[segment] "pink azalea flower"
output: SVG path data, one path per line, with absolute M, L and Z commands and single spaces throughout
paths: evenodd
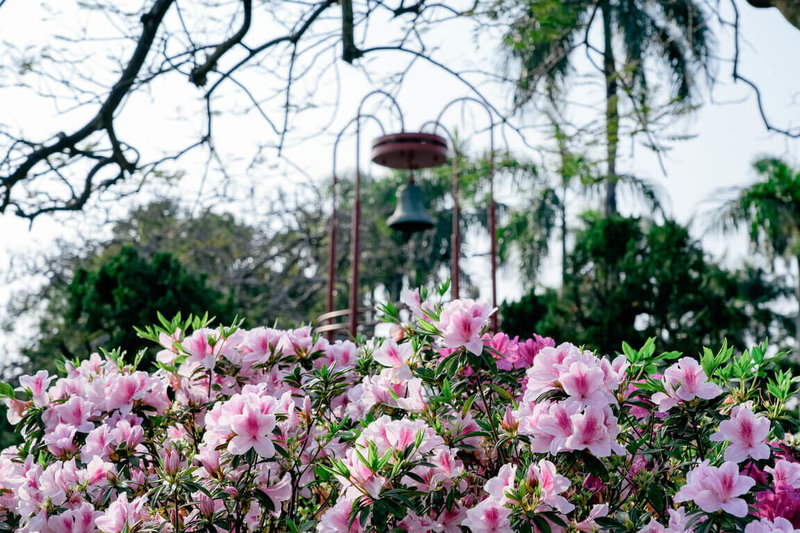
M 111 427 L 104 425 L 96 428 L 87 435 L 85 443 L 81 450 L 81 458 L 83 462 L 88 464 L 96 455 L 103 459 L 108 459 L 111 450 L 110 445 L 114 440 L 111 434 Z
M 610 413 L 610 409 L 604 410 L 590 405 L 581 413 L 574 414 L 570 417 L 573 425 L 573 433 L 566 441 L 565 446 L 572 450 L 588 449 L 594 455 L 601 457 L 611 456 L 612 451 L 624 456 L 624 449 L 614 440 L 619 432 L 615 417 Z
M 674 499 L 677 502 L 694 501 L 704 512 L 713 512 L 721 510 L 738 517 L 743 517 L 747 515 L 748 509 L 747 503 L 740 496 L 747 493 L 755 484 L 754 480 L 747 476 L 740 475 L 738 467 L 735 462 L 727 461 L 719 468 L 709 466 L 707 460 L 688 473 L 686 485 L 679 490 Z
M 510 370 L 515 367 L 516 363 L 519 359 L 518 344 L 518 336 L 512 339 L 506 334 L 502 332 L 498 332 L 493 337 L 486 333 L 483 338 L 484 345 L 490 347 L 501 355 L 492 354 L 496 360 L 497 367 L 503 370 Z
M 541 502 L 565 514 L 574 510 L 575 506 L 567 501 L 565 497 L 559 495 L 568 489 L 571 483 L 566 477 L 557 474 L 555 465 L 548 460 L 542 459 L 535 465 L 531 464 L 526 475 L 526 484 L 532 488 L 538 486 L 540 490 Z
M 426 516 L 421 517 L 412 511 L 408 511 L 406 515 L 396 526 L 403 531 L 425 533 L 432 533 L 440 530 L 437 523 Z
M 739 406 L 733 410 L 731 418 L 719 424 L 719 431 L 710 436 L 710 440 L 715 442 L 728 441 L 729 445 L 724 453 L 725 460 L 740 463 L 749 457 L 756 460 L 767 459 L 770 455 L 770 450 L 766 442 L 767 437 L 770 430 L 770 422 L 766 417 L 760 416 L 756 417 L 750 409 L 744 406 Z
M 509 517 L 512 510 L 504 506 L 502 502 L 491 497 L 484 500 L 476 506 L 467 511 L 467 516 L 461 523 L 462 526 L 469 528 L 472 533 L 512 533 Z
M 40 370 L 33 376 L 24 375 L 19 378 L 20 389 L 30 391 L 33 402 L 36 407 L 43 407 L 47 405 L 48 401 L 48 397 L 47 390 L 50 383 L 53 379 L 46 370 Z
M 800 528 L 800 490 L 794 488 L 790 485 L 785 483 L 778 482 L 773 484 L 772 490 L 761 491 L 756 494 L 756 516 L 767 518 L 773 520 L 780 517 L 789 520 L 795 527 Z
M 109 473 L 116 474 L 116 464 L 105 462 L 98 456 L 94 456 L 91 461 L 87 464 L 86 469 L 81 474 L 81 481 L 86 483 L 90 486 L 96 486 L 106 484 Z
M 108 508 L 102 516 L 98 517 L 95 521 L 96 526 L 104 533 L 121 533 L 127 526 L 132 527 L 147 517 L 146 498 L 142 497 L 137 498 L 129 503 L 127 493 L 123 492 Z
M 78 507 L 64 512 L 58 515 L 51 516 L 48 520 L 48 524 L 49 528 L 52 533 L 92 533 L 96 530 L 94 521 L 104 513 L 95 510 L 89 502 L 84 502 Z
M 73 396 L 65 402 L 51 408 L 61 422 L 75 426 L 77 431 L 81 433 L 88 433 L 94 429 L 94 424 L 89 420 L 93 415 L 91 404 L 79 396 Z
M 47 445 L 48 450 L 56 457 L 61 457 L 69 453 L 77 451 L 77 446 L 74 442 L 74 438 L 76 434 L 76 427 L 66 424 L 58 424 L 53 432 L 45 434 L 44 441 Z
M 184 339 L 182 343 L 182 347 L 188 354 L 187 363 L 197 362 L 206 370 L 213 370 L 216 365 L 216 355 L 208 340 L 210 335 L 214 335 L 215 331 L 205 328 L 193 332 L 191 336 Z
M 419 288 L 412 290 L 406 289 L 402 290 L 400 298 L 401 302 L 409 308 L 413 316 L 411 317 L 419 320 L 430 321 L 430 318 L 425 313 L 433 310 L 433 303 L 428 299 L 422 302 Z
M 778 459 L 775 463 L 775 467 L 766 467 L 764 470 L 772 475 L 773 481 L 776 484 L 781 483 L 786 484 L 796 489 L 800 489 L 800 463 L 791 462 L 783 459 Z
M 556 382 L 559 378 L 561 374 L 560 365 L 570 356 L 580 355 L 580 350 L 575 346 L 568 343 L 563 343 L 557 347 L 544 347 L 537 355 L 533 362 L 533 365 L 527 370 L 526 375 L 528 379 L 524 398 L 529 401 L 533 401 L 542 393 L 554 388 Z
M 656 521 L 655 519 L 651 518 L 650 522 L 643 528 L 636 533 L 665 533 L 666 531 L 663 525 Z
M 139 424 L 132 425 L 130 421 L 121 419 L 110 433 L 112 441 L 119 447 L 123 446 L 127 449 L 134 449 L 145 440 L 142 426 Z
M 483 329 L 488 325 L 491 308 L 486 304 L 467 299 L 451 301 L 443 308 L 437 326 L 441 332 L 444 346 L 448 348 L 456 348 L 464 346 L 467 350 L 476 355 L 480 355 L 483 349 L 481 336 Z
M 669 519 L 667 533 L 693 533 L 694 529 L 689 525 L 690 519 L 686 515 L 686 509 L 682 506 L 676 509 L 668 509 Z M 701 517 L 696 523 L 701 523 L 705 521 L 707 517 Z
M 340 475 L 336 476 L 339 481 L 345 488 L 345 496 L 354 498 L 357 498 L 365 494 L 374 499 L 378 499 L 383 488 L 386 482 L 386 478 L 375 473 L 366 465 L 362 462 L 354 449 L 348 449 L 346 453 L 345 465 L 347 466 L 349 473 L 349 477 L 345 477 Z
M 391 368 L 395 371 L 397 378 L 401 380 L 408 380 L 412 378 L 411 370 L 408 366 L 407 362 L 413 355 L 413 347 L 411 343 L 398 344 L 388 338 L 382 345 L 374 350 L 372 356 L 374 360 L 383 366 Z
M 722 389 L 715 384 L 709 382 L 700 364 L 692 358 L 684 357 L 674 364 L 667 368 L 662 379 L 666 392 L 653 394 L 652 400 L 659 405 L 659 411 L 663 412 L 667 411 L 680 402 L 688 402 L 697 398 L 712 399 L 723 393 Z
M 435 519 L 440 528 L 442 533 L 462 533 L 461 523 L 466 517 L 467 510 L 462 506 L 457 503 L 456 504 L 451 512 L 446 509 L 439 514 Z
M 337 369 L 348 368 L 355 366 L 358 356 L 358 348 L 352 341 L 347 340 L 343 341 L 338 341 L 325 347 L 323 356 L 315 360 L 314 364 L 315 368 L 320 368 L 325 365 L 335 365 Z
M 156 360 L 161 363 L 171 365 L 178 354 L 178 349 L 176 344 L 180 339 L 181 331 L 179 327 L 171 336 L 166 334 L 165 332 L 160 332 L 158 338 L 158 342 L 164 349 L 159 351 L 156 355 Z
M 568 448 L 567 441 L 573 434 L 573 423 L 572 416 L 577 414 L 580 410 L 580 405 L 576 403 L 550 403 L 548 404 L 538 404 L 534 409 L 530 417 L 523 418 L 523 409 L 520 410 L 520 422 L 519 429 L 520 433 L 533 435 L 532 450 L 538 453 L 548 452 L 554 455 L 559 452 Z M 537 418 L 538 414 L 538 418 L 535 422 L 530 418 Z
M 512 464 L 506 464 L 501 467 L 497 475 L 486 482 L 483 489 L 493 498 L 499 501 L 508 502 L 505 492 L 514 490 L 516 479 L 517 466 Z
M 596 518 L 605 517 L 608 515 L 608 504 L 595 504 L 590 511 L 588 516 L 582 521 L 575 524 L 575 529 L 583 532 L 592 533 L 599 531 L 600 527 L 595 520 Z
M 274 456 L 275 450 L 271 437 L 272 430 L 274 429 L 276 420 L 274 414 L 265 414 L 247 404 L 242 414 L 232 416 L 230 420 L 230 426 L 235 435 L 228 444 L 227 450 L 234 455 L 241 455 L 253 448 L 261 457 L 270 458 Z
M 627 359 L 624 355 L 619 355 L 612 361 L 610 361 L 604 357 L 599 362 L 600 367 L 604 373 L 604 380 L 603 384 L 604 388 L 610 391 L 616 390 L 625 379 L 627 370 L 630 365 Z
M 324 513 L 317 527 L 317 533 L 358 533 L 362 531 L 362 527 L 357 514 L 354 521 L 350 525 L 350 516 L 353 504 L 353 500 L 345 498 L 339 498 L 336 504 Z
M 519 355 L 518 359 L 515 363 L 515 368 L 528 368 L 533 364 L 534 359 L 541 350 L 546 347 L 555 347 L 555 343 L 553 339 L 549 338 L 544 338 L 534 333 L 534 338 L 525 340 L 524 342 L 519 342 L 517 346 Z
M 570 396 L 570 400 L 579 403 L 582 407 L 592 405 L 600 408 L 613 402 L 614 398 L 601 386 L 605 378 L 605 372 L 598 366 L 590 367 L 582 362 L 577 361 L 570 364 L 567 371 L 560 373 L 558 380 L 566 393 Z
M 282 502 L 286 501 L 292 496 L 291 475 L 287 472 L 281 480 L 271 486 L 261 489 L 269 498 L 273 505 L 272 516 L 279 516 L 282 508 Z
M 750 522 L 745 528 L 744 533 L 795 533 L 799 530 L 795 529 L 791 522 L 790 522 L 784 518 L 778 517 L 774 521 L 764 518 L 758 521 Z
M 398 398 L 396 401 L 399 407 L 408 411 L 415 412 L 423 412 L 427 406 L 425 399 L 426 394 L 422 386 L 422 380 L 419 378 L 415 378 L 408 381 L 405 398 Z

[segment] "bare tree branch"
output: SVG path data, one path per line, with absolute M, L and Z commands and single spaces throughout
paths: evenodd
M 252 18 L 252 0 L 242 0 L 244 15 L 242 25 L 238 31 L 228 39 L 217 46 L 213 52 L 209 55 L 204 63 L 194 68 L 190 75 L 191 82 L 198 86 L 204 86 L 207 81 L 207 76 L 208 72 L 216 68 L 217 62 L 221 57 L 233 47 L 241 42 L 247 33 L 250 27 Z
M 424 59 L 454 77 L 494 111 L 498 124 L 510 125 L 499 109 L 480 93 L 479 75 L 496 84 L 491 74 L 474 69 L 462 72 L 434 57 L 436 48 L 428 46 L 426 30 L 442 19 L 428 14 L 446 12 L 448 21 L 472 14 L 474 10 L 459 11 L 444 4 L 413 0 L 284 0 L 272 3 L 249 0 L 201 1 L 190 11 L 176 0 L 143 0 L 142 17 L 120 8 L 113 0 L 94 0 L 80 6 L 93 16 L 105 17 L 111 36 L 87 26 L 60 40 L 66 47 L 51 55 L 45 44 L 39 58 L 23 47 L 7 62 L 22 64 L 16 85 L 52 100 L 59 114 L 81 112 L 81 107 L 92 106 L 90 117 L 40 141 L 23 133 L 30 125 L 13 130 L 0 126 L 0 214 L 8 212 L 33 220 L 39 214 L 82 209 L 95 194 L 102 199 L 135 194 L 151 176 L 177 176 L 177 170 L 162 171 L 158 165 L 169 167 L 182 156 L 200 147 L 209 152 L 203 174 L 232 180 L 235 173 L 212 135 L 222 130 L 218 120 L 262 118 L 275 136 L 257 149 L 269 148 L 285 159 L 284 149 L 328 130 L 338 118 L 336 110 L 341 99 L 340 60 L 351 62 L 368 53 L 394 50 L 413 57 L 397 66 L 397 73 L 375 80 L 376 84 L 392 83 L 395 93 L 409 71 Z M 169 83 L 181 80 L 191 93 L 167 95 L 177 99 L 176 116 L 200 130 L 199 138 L 180 139 L 174 144 L 151 146 L 128 135 L 132 112 L 126 101 L 139 94 L 162 100 L 163 81 Z M 318 130 L 295 135 L 298 114 L 307 110 L 326 112 Z M 372 29 L 371 18 L 391 20 L 392 32 Z M 107 65 L 120 65 L 121 75 L 103 80 Z M 99 59 L 91 46 L 103 42 L 110 51 Z M 124 49 L 122 58 L 117 56 L 120 45 L 132 41 L 133 54 Z M 254 44 L 250 41 L 266 27 L 270 33 Z M 361 65 L 369 81 L 375 75 Z M 524 140 L 523 129 L 511 127 Z M 267 15 L 265 22 L 256 13 Z M 191 108 L 183 109 L 184 99 Z M 202 94 L 193 90 L 203 86 Z
M 97 113 L 88 123 L 70 135 L 59 134 L 57 141 L 49 145 L 40 146 L 27 156 L 10 175 L 0 177 L 0 183 L 5 189 L 0 206 L 0 213 L 4 212 L 6 208 L 11 202 L 11 191 L 15 184 L 26 178 L 33 167 L 38 163 L 57 153 L 70 153 L 81 142 L 98 130 L 108 127 L 115 111 L 131 88 L 149 52 L 164 16 L 174 0 L 155 0 L 151 9 L 141 17 L 143 30 L 132 56 Z M 94 165 L 85 181 L 90 187 L 92 178 L 103 166 Z M 81 196 L 73 200 L 72 205 L 84 206 L 86 200 Z M 121 172 L 127 171 L 129 165 L 120 166 Z M 27 216 L 19 207 L 17 215 Z M 114 162 L 112 158 L 107 164 Z
M 739 68 L 740 48 L 740 30 L 739 26 L 740 16 L 735 0 L 731 0 L 731 5 L 734 12 L 734 20 L 732 24 L 734 31 L 734 47 L 733 70 L 732 74 L 734 81 L 741 81 L 751 88 L 755 94 L 758 108 L 760 114 L 763 122 L 768 131 L 772 131 L 786 136 L 790 138 L 800 138 L 800 129 L 795 129 L 783 128 L 775 126 L 768 118 L 760 89 L 756 83 L 740 74 Z

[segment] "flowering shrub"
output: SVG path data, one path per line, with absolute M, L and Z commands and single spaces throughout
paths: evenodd
M 207 319 L 173 320 L 139 333 L 160 345 L 155 369 L 140 370 L 113 351 L 66 364 L 62 378 L 42 372 L 21 378 L 18 389 L 0 385 L 10 419 L 25 443 L 0 453 L 0 530 L 53 533 L 162 531 L 419 532 L 449 533 L 594 531 L 635 532 L 800 532 L 800 465 L 791 435 L 798 423 L 786 406 L 795 383 L 789 374 L 775 371 L 763 345 L 736 356 L 728 346 L 696 354 L 656 353 L 652 339 L 638 351 L 625 344 L 621 356 L 602 357 L 573 345 L 535 336 L 527 341 L 487 332 L 491 308 L 469 300 L 441 303 L 446 286 L 435 293 L 404 293 L 412 315 L 406 324 L 393 304 L 382 307 L 387 320 L 394 322 L 391 338 L 328 342 L 304 327 L 295 330 L 209 326 Z

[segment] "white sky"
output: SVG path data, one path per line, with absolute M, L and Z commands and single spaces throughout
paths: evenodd
M 732 84 L 730 63 L 720 61 L 716 68 L 718 82 L 709 98 L 707 92 L 701 109 L 675 126 L 674 133 L 692 135 L 691 140 L 675 141 L 665 159 L 667 175 L 663 176 L 655 156 L 642 147 L 622 142 L 620 170 L 657 181 L 668 192 L 672 216 L 687 223 L 718 188 L 747 184 L 755 178 L 750 166 L 755 157 L 766 154 L 783 157 L 798 166 L 800 142 L 767 132 L 757 110 L 752 92 L 742 84 Z M 800 107 L 793 101 L 800 92 L 800 31 L 789 25 L 775 9 L 757 10 L 739 0 L 743 45 L 740 68 L 743 74 L 757 82 L 763 93 L 770 121 L 781 127 L 800 126 Z M 290 180 L 303 181 L 296 172 L 273 157 L 254 169 L 248 169 L 253 143 L 270 135 L 264 123 L 252 114 L 219 121 L 219 150 L 229 158 L 229 171 L 238 176 L 228 191 L 250 200 L 232 207 L 244 218 L 258 209 L 260 195 Z M 120 122 L 120 133 L 146 144 L 167 145 L 177 139 L 186 139 L 187 129 L 173 117 L 191 118 L 198 111 L 196 95 L 184 79 L 180 85 L 163 84 L 125 104 L 138 111 Z M 69 30 L 69 24 L 89 24 L 97 34 L 114 31 L 95 18 L 76 18 L 73 1 L 43 2 L 28 0 L 7 0 L 0 11 L 0 41 L 17 46 L 51 44 L 53 34 Z M 38 219 L 30 232 L 26 222 L 7 214 L 0 217 L 0 274 L 12 264 L 52 250 L 57 237 L 77 241 L 81 235 L 96 235 L 99 229 L 92 225 L 97 216 L 90 213 Z M 409 130 L 435 117 L 446 102 L 455 97 L 469 94 L 463 85 L 435 68 L 418 62 L 398 96 Z M 3 72 L 0 68 L 0 124 L 52 133 L 54 123 L 67 130 L 92 110 L 61 114 L 50 101 L 32 97 L 29 91 L 3 87 Z M 484 37 L 476 51 L 469 26 L 455 24 L 445 27 L 440 35 L 429 35 L 440 44 L 435 57 L 448 65 L 497 67 L 497 45 Z M 332 136 L 313 136 L 326 113 L 302 115 L 296 126 L 309 138 L 295 142 L 285 153 L 308 174 L 324 180 L 330 175 Z M 355 115 L 358 102 L 370 87 L 356 68 L 341 64 L 342 98 L 334 123 L 341 125 Z M 173 187 L 168 194 L 183 196 L 188 204 L 196 201 L 202 157 L 188 157 L 179 164 L 189 176 L 178 188 Z M 741 258 L 742 243 L 705 239 L 706 247 L 717 255 L 728 255 L 732 264 Z M 403 57 L 389 54 L 367 58 L 371 72 L 392 71 Z M 353 167 L 355 149 L 352 142 L 344 142 L 340 150 L 340 172 Z M 500 298 L 519 296 L 518 284 L 506 274 L 500 281 Z M 731 32 L 718 32 L 719 55 L 729 59 L 733 53 Z M 486 94 L 500 108 L 506 107 L 510 94 L 486 87 Z M 31 281 L 21 280 L 0 290 L 0 306 L 11 291 Z M 378 133 L 367 126 L 362 137 L 362 153 L 367 153 L 370 137 Z M 225 95 L 233 105 L 245 105 L 241 94 L 229 90 Z M 487 260 L 473 259 L 469 269 L 477 273 L 486 269 Z M 571 118 L 580 121 L 597 120 L 592 114 L 576 110 Z M 102 64 L 104 51 L 122 45 L 97 45 L 98 64 Z M 545 141 L 541 133 L 528 136 L 528 144 L 539 145 Z M 471 251 L 480 254 L 486 243 L 473 239 Z M 391 129 L 392 113 L 384 109 L 380 116 Z M 473 138 L 472 146 L 481 147 L 486 141 L 485 135 Z M 43 17 L 53 11 L 55 5 L 61 12 L 46 23 Z M 521 144 L 512 140 L 512 149 L 526 154 Z M 544 277 L 551 282 L 558 277 L 554 268 Z M 449 124 L 458 124 L 458 113 L 452 114 Z M 517 122 L 535 120 L 529 113 Z M 366 170 L 378 173 L 379 169 L 369 167 L 364 156 Z M 487 287 L 482 287 L 482 297 L 489 298 Z M 603 95 L 598 92 L 587 97 L 596 100 Z M 478 112 L 476 122 L 480 126 L 483 118 Z M 203 204 L 214 201 L 202 196 Z M 461 130 L 468 136 L 469 124 Z

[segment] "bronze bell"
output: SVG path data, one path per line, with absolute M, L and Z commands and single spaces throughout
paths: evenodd
M 411 181 L 399 189 L 397 193 L 398 202 L 394 212 L 387 220 L 389 227 L 407 234 L 428 229 L 434 226 L 434 221 L 427 212 L 424 205 L 424 193 L 420 187 Z

